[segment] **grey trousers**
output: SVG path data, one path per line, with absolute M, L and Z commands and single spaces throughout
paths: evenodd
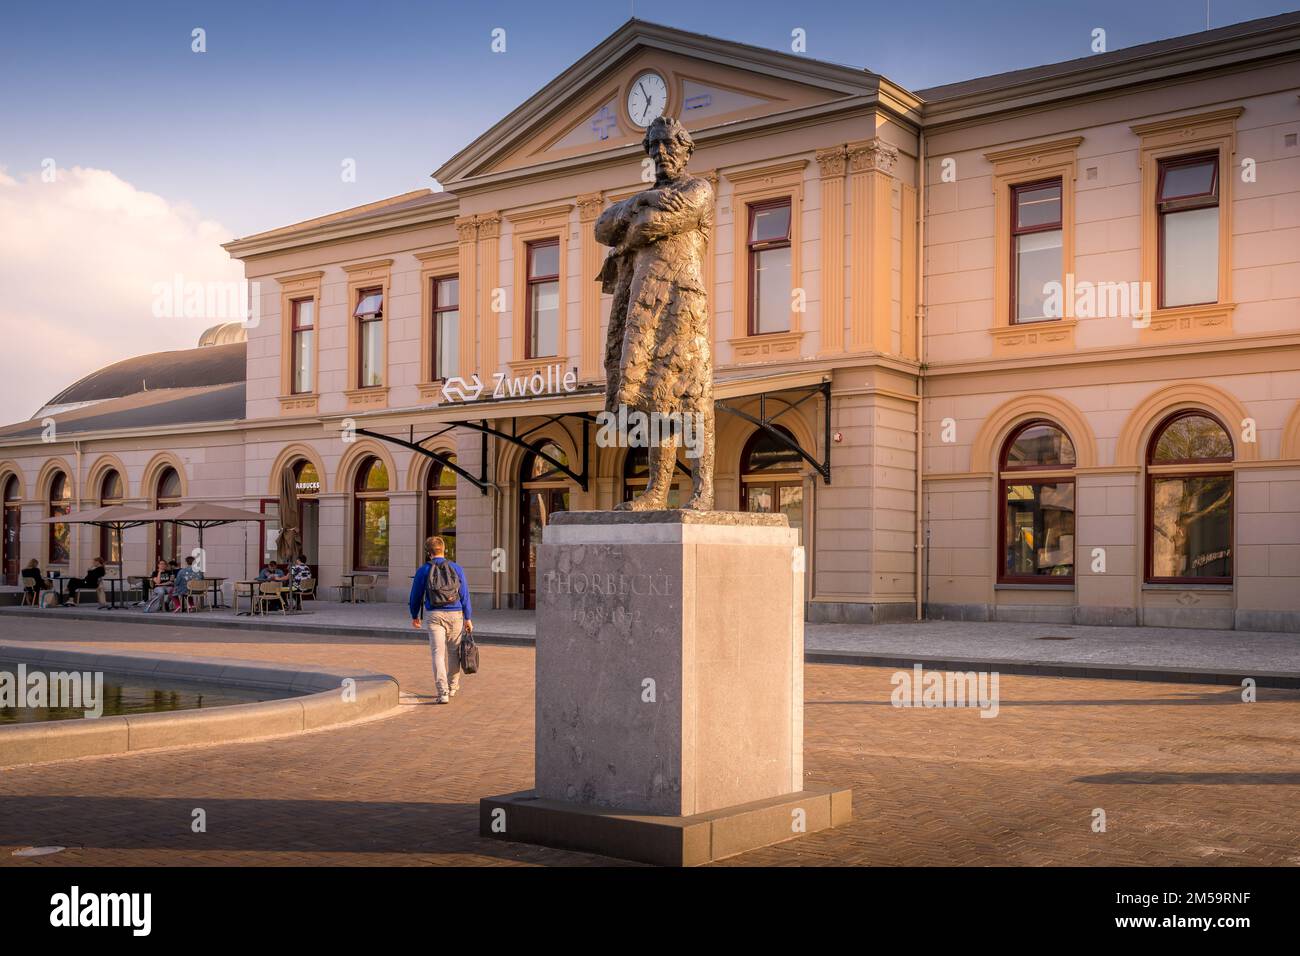
M 464 620 L 462 611 L 426 611 L 426 621 L 433 661 L 433 667 L 436 695 L 445 696 L 451 690 L 458 690 L 460 681 L 460 667 L 459 652 Z

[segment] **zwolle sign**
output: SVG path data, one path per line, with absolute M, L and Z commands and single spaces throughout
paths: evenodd
M 496 372 L 493 377 L 493 388 L 490 397 L 494 399 L 568 393 L 577 390 L 575 371 L 562 372 L 562 365 L 554 364 L 535 371 L 530 375 L 509 377 L 503 372 Z M 446 378 L 442 387 L 442 395 L 445 402 L 465 402 L 478 400 L 487 386 L 476 371 L 469 380 L 459 376 Z

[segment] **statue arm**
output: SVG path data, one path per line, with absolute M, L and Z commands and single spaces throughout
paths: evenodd
M 627 227 L 623 242 L 630 247 L 641 246 L 687 230 L 708 219 L 711 209 L 712 191 L 708 184 L 701 180 L 696 180 L 691 186 L 681 191 L 662 196 L 658 204 L 644 207 L 638 210 Z
M 636 198 L 635 196 L 613 204 L 602 212 L 596 221 L 594 229 L 595 238 L 603 245 L 616 246 L 622 242 L 628 226 L 636 210 L 633 203 Z

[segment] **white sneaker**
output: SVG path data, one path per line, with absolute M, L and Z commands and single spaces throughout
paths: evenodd
M 454 698 L 458 692 L 458 688 L 454 687 L 450 689 L 449 696 Z
M 439 704 L 448 704 L 450 701 L 450 695 L 442 695 L 435 699 L 434 703 Z

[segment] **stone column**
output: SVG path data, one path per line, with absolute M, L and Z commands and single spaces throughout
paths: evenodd
M 892 238 L 891 196 L 894 180 L 891 174 L 899 155 L 895 148 L 877 138 L 847 145 L 847 156 L 850 173 L 852 217 L 850 350 L 891 352 Z
M 499 325 L 499 313 L 493 311 L 494 293 L 499 283 L 499 255 L 500 217 L 497 213 L 479 215 L 476 220 L 478 245 L 479 283 L 478 328 L 481 341 L 481 363 L 478 367 L 482 376 L 486 379 L 496 371 L 499 363 L 498 350 L 500 330 Z
M 816 155 L 821 177 L 821 354 L 842 352 L 844 344 L 844 177 L 847 160 L 846 149 L 843 145 L 817 151 Z
M 714 198 L 711 218 L 713 226 L 709 239 L 708 247 L 703 258 L 703 277 L 709 310 L 709 341 L 711 354 L 716 366 L 717 360 L 717 298 L 715 293 L 718 226 L 717 212 L 719 199 L 720 176 L 716 168 L 699 174 L 699 178 L 706 180 L 712 188 Z
M 1135 519 L 1141 482 L 1139 473 L 1091 472 L 1080 468 L 1075 477 L 1076 495 L 1075 597 L 1074 624 L 1107 626 L 1137 626 L 1138 620 L 1139 551 L 1136 538 L 1137 524 Z
M 601 262 L 601 248 L 595 239 L 593 223 L 603 209 L 604 201 L 601 192 L 578 195 L 577 200 L 580 225 L 581 246 L 580 257 L 580 310 L 581 326 L 579 372 L 580 381 L 589 382 L 604 379 L 603 364 L 604 352 L 600 338 L 600 322 L 601 288 L 597 278 Z
M 461 339 L 458 372 L 463 376 L 468 376 L 478 369 L 476 352 L 478 323 L 476 319 L 476 250 L 477 226 L 473 216 L 462 216 L 455 220 L 458 236 L 458 276 L 460 292 L 460 317 Z

